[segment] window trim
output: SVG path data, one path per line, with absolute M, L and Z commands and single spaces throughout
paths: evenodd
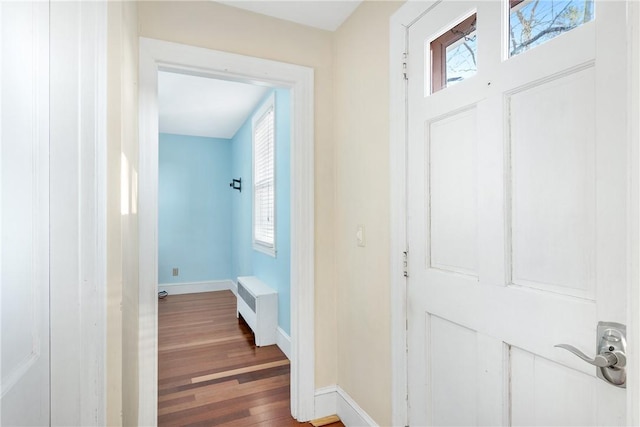
M 253 250 L 257 251 L 276 258 L 277 252 L 277 197 L 276 186 L 277 182 L 276 163 L 276 150 L 277 144 L 276 123 L 275 100 L 275 92 L 273 92 L 263 103 L 260 107 L 254 114 L 252 118 L 252 190 L 252 202 L 251 206 L 252 212 L 252 246 Z M 255 132 L 257 124 L 271 108 L 273 111 L 273 191 L 274 196 L 273 211 L 273 245 L 269 245 L 265 242 L 256 239 L 256 184 L 255 179 L 256 175 L 255 171 L 256 163 L 255 148 L 256 150 L 256 136 Z
M 464 33 L 467 33 L 472 27 L 475 32 L 477 29 L 477 11 L 473 10 L 466 16 L 459 21 L 454 25 L 429 43 L 429 48 L 431 57 L 430 84 L 431 91 L 430 94 L 434 94 L 443 89 L 447 88 L 446 75 L 446 48 L 464 37 Z

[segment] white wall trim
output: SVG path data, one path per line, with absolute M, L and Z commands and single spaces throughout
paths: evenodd
M 98 426 L 106 424 L 107 410 L 107 286 L 107 159 L 107 62 L 107 1 L 99 1 L 86 8 L 82 18 L 85 30 L 91 32 L 90 40 L 94 43 L 91 59 L 94 63 L 94 69 L 85 70 L 88 76 L 94 80 L 95 87 L 94 92 L 95 99 L 92 114 L 94 121 L 93 127 L 86 130 L 82 140 L 95 138 L 93 157 L 94 164 L 93 183 L 94 199 L 90 202 L 94 211 L 95 223 L 84 245 L 95 245 L 96 251 L 93 258 L 88 260 L 94 270 L 95 290 L 96 301 L 94 307 L 86 307 L 85 310 L 96 310 L 92 315 L 96 318 L 95 330 L 86 330 L 86 336 L 89 343 L 96 339 L 95 357 L 92 367 L 98 378 L 89 378 L 90 384 L 83 390 L 83 394 L 89 394 L 82 403 L 84 413 L 81 418 L 89 420 Z M 86 34 L 82 34 L 82 39 L 86 40 Z
M 355 401 L 350 395 L 339 386 L 333 385 L 315 390 L 315 395 L 316 407 L 315 418 L 320 418 L 332 415 L 337 415 L 345 426 L 350 427 L 355 427 L 366 426 L 377 427 L 378 425 Z
M 277 327 L 276 342 L 277 345 L 289 360 L 291 360 L 291 339 L 289 335 L 282 329 L 279 327 Z
M 3 39 L 3 33 L 0 29 L 0 144 L 4 143 L 2 134 L 3 124 L 2 106 L 3 102 L 3 83 L 4 79 L 3 72 L 3 66 L 4 46 L 6 46 Z M 2 174 L 0 174 L 0 235 L 4 236 L 2 225 L 4 202 L 2 182 Z M 8 387 L 5 380 L 4 385 L 0 385 L 0 396 L 4 396 Z M 0 23 L 3 19 L 3 9 L 4 3 L 0 3 Z M 2 366 L 2 341 L 0 338 L 0 366 Z M 2 277 L 3 267 L 3 260 L 0 256 L 0 277 Z M 2 305 L 2 288 L 0 285 L 0 308 Z M 47 218 L 46 225 L 47 235 L 49 235 L 49 221 Z M 0 400 L 0 419 L 3 419 L 2 414 L 2 403 Z M 50 400 L 50 390 L 46 390 L 45 396 Z M 2 163 L 3 152 L 0 148 L 0 166 Z M 5 331 L 2 327 L 2 318 L 0 315 L 0 331 Z M 49 106 L 46 102 L 45 110 L 49 116 Z M 47 404 L 47 411 L 50 415 L 50 409 Z M 49 257 L 49 251 L 46 252 L 47 260 Z M 2 241 L 3 245 L 5 241 L 3 236 Z M 48 69 L 46 81 L 48 81 Z M 49 270 L 48 264 L 45 270 Z M 47 165 L 47 175 L 48 173 L 48 163 Z M 49 246 L 48 241 L 46 246 Z M 47 193 L 47 199 L 49 198 Z M 47 42 L 49 41 L 47 37 Z
M 235 294 L 236 284 L 231 280 L 217 280 L 213 281 L 188 282 L 180 283 L 174 283 L 158 284 L 158 291 L 167 291 L 171 295 L 175 295 L 197 293 L 230 290 Z
M 407 25 L 418 13 L 415 3 L 406 3 L 390 18 L 390 56 L 389 60 L 390 78 L 390 151 L 389 155 L 390 167 L 390 275 L 391 335 L 391 363 L 392 381 L 391 385 L 392 421 L 393 425 L 408 425 L 407 391 L 407 347 L 406 324 L 407 315 L 406 304 L 406 278 L 404 277 L 403 252 L 408 250 L 406 234 L 406 164 L 407 148 L 406 119 L 407 115 L 406 104 L 407 85 L 403 75 L 404 55 L 407 49 Z
M 333 385 L 321 388 L 320 388 L 315 391 L 315 412 L 314 419 L 322 418 L 333 415 L 337 415 L 337 387 Z
M 50 2 L 51 59 L 50 63 L 51 147 L 51 251 L 53 255 L 51 265 L 51 423 L 55 425 L 73 425 L 100 426 L 106 423 L 106 242 L 106 92 L 107 88 L 106 1 L 90 2 Z
M 154 425 L 157 419 L 157 184 L 158 171 L 157 74 L 159 69 L 238 81 L 255 82 L 287 87 L 292 90 L 291 191 L 291 277 L 291 413 L 297 420 L 306 421 L 314 417 L 315 351 L 314 324 L 314 152 L 314 74 L 311 68 L 140 37 L 139 128 L 140 136 L 139 197 L 140 325 L 139 372 L 139 425 Z
M 153 56 L 139 43 L 139 94 L 138 98 L 139 112 L 139 168 L 138 213 L 139 237 L 139 341 L 145 336 L 145 342 L 139 342 L 138 355 L 138 425 L 144 426 L 155 425 L 157 421 L 157 369 L 158 365 L 157 318 L 158 309 L 157 304 L 157 204 L 158 190 L 157 186 L 158 168 L 158 142 L 157 65 Z
M 337 386 L 337 414 L 340 418 L 345 426 L 349 427 L 364 426 L 368 426 L 377 427 L 378 425 L 348 394 L 339 386 Z
M 629 60 L 628 69 L 628 134 L 630 149 L 630 203 L 628 228 L 629 232 L 629 262 L 627 298 L 628 304 L 627 312 L 628 352 L 627 399 L 627 425 L 640 425 L 640 246 L 640 108 L 640 4 L 636 1 L 627 0 L 628 51 Z
M 403 64 L 408 41 L 408 28 L 420 17 L 439 2 L 431 0 L 422 2 L 408 1 L 394 13 L 390 19 L 390 55 L 389 59 L 390 79 L 390 150 L 389 154 L 390 168 L 390 283 L 391 325 L 391 363 L 392 381 L 391 385 L 392 425 L 408 425 L 408 382 L 406 322 L 407 316 L 407 282 L 404 276 L 403 252 L 408 251 L 406 221 L 407 215 L 406 202 L 407 131 L 406 127 L 407 113 L 407 87 L 403 72 Z

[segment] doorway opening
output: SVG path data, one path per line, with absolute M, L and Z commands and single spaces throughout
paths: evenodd
M 290 292 L 290 127 L 290 89 L 160 71 L 158 75 L 159 138 L 158 195 L 158 244 L 159 338 L 159 424 L 167 424 L 172 417 L 221 417 L 249 421 L 254 418 L 279 417 L 289 412 Z M 238 291 L 237 277 L 253 276 L 275 293 L 269 323 L 269 339 L 258 333 L 267 327 L 262 321 L 249 329 L 241 311 L 237 322 L 231 309 Z M 231 409 L 214 390 L 221 388 L 242 402 Z M 279 397 L 255 395 L 255 387 L 276 393 Z M 192 384 L 184 385 L 185 378 L 190 376 Z M 212 405 L 221 408 L 202 411 Z M 269 347 L 277 344 L 281 351 Z
M 155 424 L 157 419 L 158 341 L 158 242 L 158 168 L 160 131 L 158 120 L 158 77 L 160 72 L 166 72 L 246 83 L 251 83 L 272 88 L 276 87 L 289 89 L 291 95 L 290 200 L 290 274 L 291 398 L 291 415 L 300 421 L 312 419 L 314 414 L 314 253 L 313 130 L 313 70 L 304 67 L 155 40 L 140 38 L 140 62 L 139 122 L 140 134 L 139 207 L 139 283 L 140 289 L 139 312 L 139 421 L 140 425 Z M 226 191 L 235 191 L 227 186 Z

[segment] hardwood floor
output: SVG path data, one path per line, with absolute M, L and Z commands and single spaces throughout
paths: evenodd
M 236 318 L 236 299 L 231 291 L 222 291 L 195 294 L 171 295 L 159 301 L 158 357 L 159 361 L 158 426 L 312 426 L 307 423 L 299 423 L 290 416 L 290 366 L 288 360 L 277 346 L 256 347 L 250 330 L 245 322 Z M 344 426 L 342 423 L 332 423 L 328 427 Z

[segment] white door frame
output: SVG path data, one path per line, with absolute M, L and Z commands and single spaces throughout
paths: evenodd
M 49 2 L 49 79 L 49 115 L 50 255 L 50 404 L 52 425 L 103 426 L 106 422 L 106 351 L 106 303 L 107 285 L 106 274 L 107 228 L 106 224 L 107 202 L 107 34 L 106 1 L 84 2 L 53 2 Z
M 157 421 L 157 284 L 158 107 L 157 102 L 157 74 L 159 69 L 170 70 L 231 80 L 287 87 L 292 91 L 291 189 L 291 265 L 291 413 L 297 420 L 306 421 L 314 417 L 315 363 L 314 326 L 314 95 L 314 74 L 311 68 L 140 37 L 139 77 L 139 277 L 139 425 L 155 425 Z
M 390 259 L 392 355 L 392 424 L 399 426 L 408 426 L 407 390 L 407 377 L 408 373 L 406 328 L 407 310 L 407 297 L 403 253 L 407 247 L 406 225 L 407 153 L 407 87 L 403 65 L 408 46 L 408 28 L 441 0 L 415 2 L 409 1 L 392 16 L 390 22 L 390 213 L 391 222 Z M 629 97 L 625 101 L 628 107 L 628 125 L 630 164 L 629 224 L 628 255 L 629 282 L 627 288 L 627 299 L 628 303 L 627 322 L 629 346 L 629 371 L 627 381 L 627 425 L 640 425 L 640 275 L 638 271 L 640 266 L 640 147 L 639 143 L 640 131 L 640 18 L 640 4 L 633 0 L 627 0 L 628 66 Z

